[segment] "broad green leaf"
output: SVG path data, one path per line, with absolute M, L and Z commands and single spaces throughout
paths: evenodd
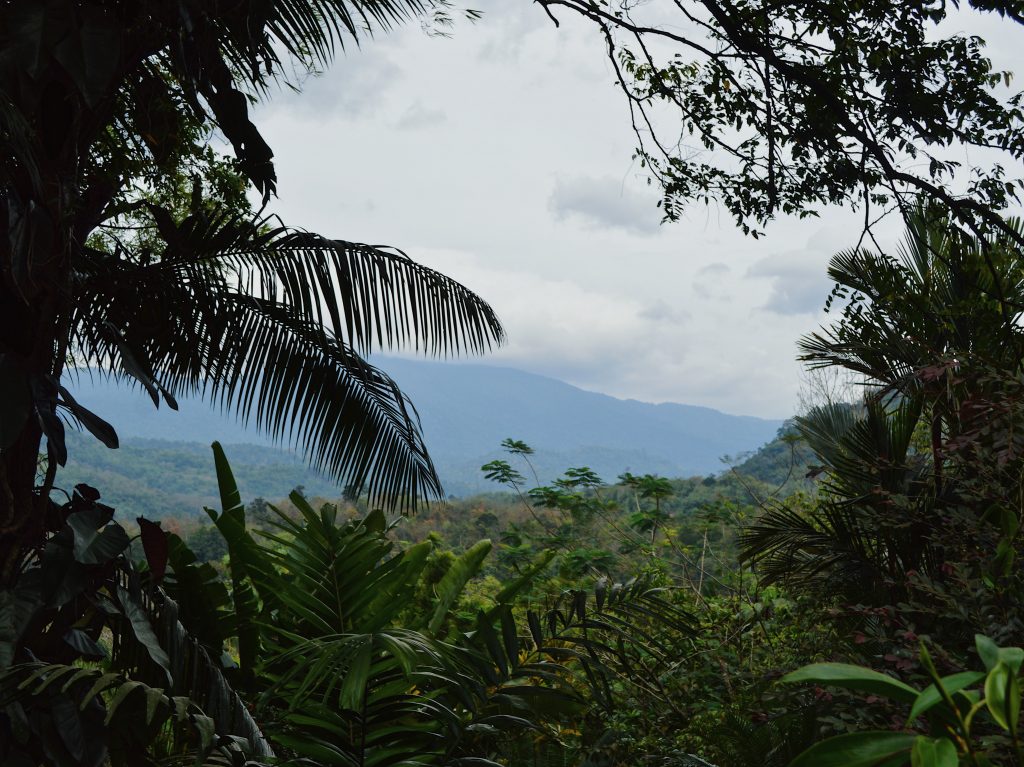
M 13 662 L 16 647 L 23 632 L 37 612 L 43 605 L 43 599 L 38 589 L 20 585 L 12 589 L 0 590 L 0 671 L 7 669 Z
M 918 691 L 897 679 L 873 670 L 849 664 L 835 663 L 820 663 L 806 666 L 783 677 L 781 681 L 787 683 L 815 683 L 823 685 L 840 687 L 851 690 L 884 696 L 899 702 L 911 704 L 918 698 Z
M 1008 666 L 1000 660 L 988 674 L 985 681 L 985 699 L 986 705 L 993 719 L 1002 727 L 1008 730 L 1010 726 L 1007 714 L 1007 696 L 1013 677 Z
M 163 690 L 156 688 L 146 688 L 145 692 L 146 702 L 145 722 L 148 725 L 152 724 L 159 706 L 167 701 Z
M 1015 736 L 1017 735 L 1021 711 L 1021 691 L 1018 677 L 1011 672 L 1006 691 L 1006 713 L 1010 731 Z
M 266 583 L 256 584 L 259 574 L 269 574 L 273 567 L 266 563 L 246 528 L 245 509 L 229 463 L 219 441 L 211 444 L 213 452 L 222 508 L 220 515 L 210 509 L 206 510 L 228 545 L 232 595 L 236 623 L 235 627 L 238 640 L 239 664 L 244 679 L 251 681 L 261 644 L 261 634 L 259 625 L 260 603 L 258 589 L 262 593 L 270 590 Z
M 999 659 L 1009 667 L 1011 674 L 1018 675 L 1024 662 L 1024 649 L 1016 647 L 999 648 Z
M 120 525 L 109 521 L 109 512 L 98 508 L 92 508 L 71 514 L 68 518 L 68 523 L 74 534 L 74 554 L 76 561 L 86 565 L 105 564 L 122 553 L 129 544 L 128 535 Z
M 456 559 L 436 587 L 437 604 L 426 630 L 435 636 L 443 624 L 445 618 L 462 593 L 467 583 L 478 574 L 492 548 L 491 540 L 481 540 Z
M 999 725 L 1014 735 L 1017 731 L 1021 707 L 1021 691 L 1017 677 L 1005 662 L 1000 661 L 989 673 L 985 681 L 985 702 L 990 713 Z
M 200 749 L 203 754 L 207 753 L 211 749 L 215 742 L 216 732 L 214 720 L 205 715 L 200 714 L 196 714 L 192 717 L 192 721 L 200 737 Z
M 214 441 L 211 445 L 214 455 L 215 467 L 220 495 L 222 513 L 228 513 L 238 509 L 244 509 L 239 491 L 229 463 L 220 442 Z
M 173 683 L 169 657 L 157 638 L 144 608 L 135 601 L 126 589 L 119 585 L 117 589 L 118 599 L 136 638 L 144 647 L 152 660 L 164 670 L 169 683 Z
M 934 739 L 919 735 L 914 742 L 911 752 L 911 767 L 958 767 L 959 761 L 956 747 L 951 741 L 945 738 Z
M 789 767 L 876 767 L 891 760 L 895 762 L 904 756 L 908 759 L 917 735 L 887 731 L 866 731 L 841 735 L 816 743 L 802 753 L 790 763 Z
M 999 661 L 999 648 L 991 639 L 986 636 L 979 634 L 975 634 L 975 640 L 976 648 L 980 657 L 984 663 L 987 671 L 991 671 L 996 666 Z
M 1018 674 L 1024 661 L 1024 649 L 1017 647 L 999 647 L 988 637 L 978 634 L 975 638 L 977 651 L 985 664 L 986 670 L 990 671 L 1000 662 L 1004 662 L 1013 674 Z
M 920 693 L 914 703 L 908 718 L 909 723 L 942 701 L 942 695 L 936 684 L 931 684 Z M 962 672 L 945 677 L 941 681 L 944 689 L 951 695 L 982 680 L 985 676 L 985 672 Z
M 95 744 L 93 749 L 88 749 L 88 741 L 97 739 L 100 734 L 96 732 L 94 728 L 84 728 L 79 710 L 71 699 L 63 695 L 57 695 L 51 699 L 49 709 L 53 727 L 59 735 L 61 740 L 75 760 L 85 762 L 84 757 L 87 750 L 95 750 Z
M 64 642 L 74 649 L 84 658 L 88 660 L 99 660 L 106 657 L 106 652 L 104 648 L 97 643 L 82 630 L 72 628 L 63 637 Z
M 181 722 L 187 718 L 191 704 L 191 702 L 189 698 L 185 696 L 173 696 L 171 701 L 176 721 Z

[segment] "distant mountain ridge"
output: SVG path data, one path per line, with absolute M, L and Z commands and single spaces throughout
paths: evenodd
M 479 466 L 501 455 L 500 442 L 508 437 L 524 440 L 537 450 L 533 460 L 542 481 L 549 481 L 569 466 L 589 466 L 608 482 L 624 471 L 659 473 L 663 476 L 690 476 L 714 473 L 724 468 L 719 457 L 753 451 L 773 438 L 783 421 L 730 415 L 708 408 L 671 403 L 651 404 L 586 391 L 554 379 L 509 368 L 376 357 L 373 362 L 391 374 L 419 411 L 427 445 L 449 494 L 466 495 L 496 489 L 484 479 Z M 158 411 L 143 392 L 116 386 L 100 377 L 82 373 L 70 380 L 76 399 L 113 424 L 127 447 L 156 449 L 155 443 L 138 441 L 244 444 L 274 447 L 273 441 L 198 400 L 182 396 L 178 413 L 162 406 Z M 309 477 L 290 455 L 281 454 L 280 465 L 296 469 L 296 484 L 309 484 Z M 268 451 L 259 459 L 265 466 L 275 453 Z M 292 487 L 282 487 L 277 495 L 284 496 Z M 113 454 L 107 464 L 116 465 Z

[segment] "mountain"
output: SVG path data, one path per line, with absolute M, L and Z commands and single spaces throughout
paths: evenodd
M 708 408 L 671 403 L 652 404 L 586 391 L 554 379 L 508 368 L 375 357 L 374 362 L 391 374 L 414 403 L 420 415 L 427 445 L 449 493 L 462 496 L 494 489 L 483 477 L 479 466 L 502 455 L 499 445 L 507 437 L 524 440 L 536 450 L 533 461 L 541 481 L 549 481 L 571 466 L 588 466 L 609 482 L 625 470 L 669 476 L 705 475 L 722 469 L 720 457 L 754 450 L 774 437 L 783 421 L 730 415 Z M 296 484 L 306 485 L 308 492 L 321 493 L 332 485 L 318 478 L 263 435 L 196 399 L 181 397 L 179 412 L 154 407 L 148 396 L 138 390 L 115 386 L 108 380 L 85 372 L 69 379 L 77 400 L 116 426 L 124 446 L 121 455 L 110 454 L 102 467 L 109 474 L 121 461 L 130 479 L 129 453 L 137 459 L 142 451 L 163 451 L 167 462 L 171 454 L 192 456 L 186 462 L 205 459 L 212 478 L 208 447 L 212 440 L 249 447 L 227 451 L 240 475 L 251 465 L 260 489 L 241 487 L 248 496 L 282 497 Z M 99 460 L 94 451 L 75 460 L 80 473 Z M 189 497 L 196 497 L 190 486 L 199 480 L 188 470 Z M 283 482 L 277 492 L 266 485 L 270 478 Z

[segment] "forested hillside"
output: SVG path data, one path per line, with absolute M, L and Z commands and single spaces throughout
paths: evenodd
M 424 437 L 447 494 L 463 498 L 490 489 L 478 467 L 500 456 L 499 443 L 511 435 L 525 435 L 535 447 L 534 465 L 540 477 L 551 482 L 567 466 L 587 465 L 609 482 L 625 471 L 642 471 L 672 477 L 714 474 L 724 469 L 723 457 L 756 450 L 772 438 L 782 422 L 720 413 L 711 409 L 668 403 L 658 405 L 618 399 L 586 391 L 549 378 L 510 369 L 465 364 L 453 365 L 389 358 L 380 361 L 409 395 L 422 418 Z M 297 484 L 326 497 L 337 487 L 319 474 L 306 470 L 294 454 L 280 449 L 253 425 L 244 428 L 236 419 L 193 397 L 181 397 L 176 412 L 165 406 L 156 410 L 143 390 L 83 372 L 67 376 L 81 400 L 100 416 L 117 423 L 125 448 L 118 454 L 105 454 L 101 445 L 76 439 L 68 475 L 105 488 L 113 502 L 161 516 L 178 515 L 211 502 L 216 492 L 212 478 L 202 476 L 196 457 L 207 454 L 211 441 L 234 445 L 233 459 L 242 489 L 254 496 L 283 497 Z M 161 464 L 183 470 L 180 475 L 170 475 L 158 469 Z
M 208 444 L 130 438 L 115 452 L 77 432 L 68 432 L 68 444 L 74 447 L 65 476 L 76 483 L 81 482 L 103 489 L 104 500 L 130 516 L 143 515 L 153 519 L 203 517 L 202 507 L 215 505 L 218 495 Z M 247 444 L 226 444 L 239 486 L 247 498 L 282 499 L 297 487 L 309 496 L 333 501 L 341 497 L 343 489 L 306 466 L 300 457 L 273 447 Z M 612 484 L 621 472 L 633 470 L 715 487 L 715 482 L 737 482 L 726 477 L 732 470 L 761 490 L 777 490 L 785 494 L 800 486 L 807 469 L 806 446 L 776 438 L 750 453 L 734 457 L 732 469 L 720 460 L 717 470 L 692 479 L 660 473 L 657 460 L 648 465 L 641 450 L 615 474 L 597 474 Z M 465 468 L 465 478 L 447 487 L 452 490 L 464 489 L 461 496 L 451 493 L 447 503 L 458 508 L 460 499 L 472 502 L 473 497 L 500 489 L 486 479 L 480 467 L 503 454 L 497 442 L 481 463 Z M 539 477 L 552 481 L 573 464 L 567 454 L 539 450 L 531 457 Z M 606 465 L 606 456 L 597 448 L 582 455 L 598 466 Z M 477 492 L 464 492 L 473 487 Z
M 127 439 L 116 452 L 78 432 L 68 432 L 70 454 L 65 476 L 76 484 L 80 482 L 102 489 L 103 499 L 129 518 L 141 515 L 150 518 L 205 516 L 202 508 L 216 504 L 218 497 L 216 478 L 211 473 L 211 452 L 208 444 L 139 439 Z M 283 498 L 297 486 L 314 495 L 330 498 L 339 497 L 341 492 L 337 485 L 309 467 L 298 456 L 271 447 L 243 444 L 228 446 L 239 485 L 248 497 Z

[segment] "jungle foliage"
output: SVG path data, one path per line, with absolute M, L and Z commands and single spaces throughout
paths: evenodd
M 410 17 L 444 19 L 444 0 L 275 0 L 231 3 L 14 0 L 0 3 L 0 597 L 0 760 L 11 765 L 291 764 L 296 765 L 661 765 L 893 767 L 1021 765 L 1021 490 L 1024 473 L 1024 281 L 1021 222 L 1001 216 L 1020 186 L 1000 165 L 970 169 L 963 193 L 949 191 L 964 176 L 941 151 L 952 144 L 1022 153 L 1019 102 L 973 38 L 932 34 L 949 11 L 945 3 L 737 3 L 670 4 L 717 42 L 696 62 L 656 63 L 651 40 L 695 48 L 689 37 L 634 21 L 636 5 L 543 0 L 546 11 L 578 13 L 600 26 L 642 131 L 653 104 L 679 109 L 683 127 L 731 157 L 729 169 L 695 161 L 682 143 L 640 149 L 664 187 L 669 219 L 683 198 L 720 197 L 743 227 L 828 202 L 859 202 L 867 213 L 895 204 L 907 223 L 906 243 L 895 255 L 858 246 L 831 261 L 833 322 L 800 342 L 805 362 L 858 375 L 863 396 L 858 402 L 823 402 L 797 417 L 775 446 L 791 465 L 684 480 L 626 473 L 611 487 L 583 466 L 546 485 L 531 480 L 529 444 L 513 438 L 483 471 L 515 496 L 515 513 L 479 499 L 449 528 L 434 510 L 407 524 L 384 513 L 439 491 L 413 412 L 392 382 L 361 359 L 370 349 L 403 343 L 437 353 L 484 350 L 504 335 L 489 306 L 464 288 L 393 251 L 321 237 L 260 217 L 244 196 L 250 183 L 266 199 L 276 186 L 271 154 L 248 110 L 288 68 L 325 65 L 339 47 Z M 116 432 L 76 400 L 61 375 L 69 360 L 107 367 L 173 408 L 175 391 L 199 391 L 301 446 L 315 465 L 349 481 L 349 507 L 312 501 L 297 491 L 282 505 L 243 501 L 223 449 L 213 445 L 220 508 L 207 510 L 210 527 L 184 535 L 141 517 L 124 525 L 92 486 L 56 490 L 67 422 L 116 447 Z M 973 8 L 1021 22 L 1016 3 L 975 0 Z M 236 155 L 228 161 L 209 150 L 210 130 L 221 131 Z M 908 171 L 894 157 L 925 159 Z

